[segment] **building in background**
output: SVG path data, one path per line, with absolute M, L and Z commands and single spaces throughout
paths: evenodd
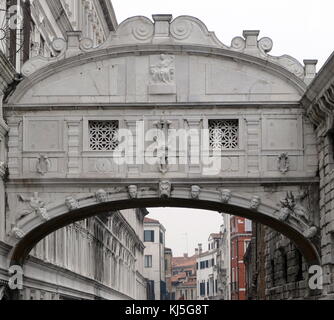
M 82 32 L 82 38 L 90 38 L 94 47 L 103 43 L 112 31 L 116 30 L 117 22 L 113 7 L 110 0 L 30 0 L 2 0 L 0 3 L 0 49 L 19 73 L 23 64 L 29 59 L 35 56 L 41 55 L 47 57 L 52 57 L 56 55 L 57 49 L 52 46 L 52 42 L 58 38 L 67 39 L 67 32 L 74 32 L 78 31 Z M 15 24 L 16 18 L 21 16 L 21 23 Z
M 166 300 L 175 300 L 175 296 L 173 296 L 172 291 L 172 285 L 173 265 L 173 253 L 171 249 L 169 248 L 165 248 L 165 271 L 166 285 L 167 291 Z
M 146 299 L 146 280 L 143 275 L 144 267 L 143 220 L 148 211 L 141 209 L 133 209 L 108 213 L 75 223 L 57 231 L 40 241 L 31 252 L 28 265 L 35 277 L 26 277 L 24 288 L 16 298 L 32 300 L 97 299 Z M 49 57 L 55 56 L 57 50 L 51 44 L 57 38 L 66 39 L 68 32 L 82 31 L 82 38 L 91 37 L 93 46 L 101 44 L 117 26 L 117 20 L 110 0 L 89 0 L 85 1 L 71 0 L 8 0 L 0 2 L 0 181 L 0 213 L 4 212 L 4 186 L 1 178 L 6 174 L 5 164 L 7 156 L 6 149 L 4 145 L 6 133 L 8 129 L 6 124 L 2 119 L 2 102 L 8 87 L 14 86 L 19 79 L 22 66 L 25 61 L 38 55 Z M 30 204 L 40 201 L 41 194 L 23 194 L 21 199 L 17 200 L 17 210 L 31 210 Z M 16 222 L 6 218 L 7 226 L 4 220 L 0 220 L 0 254 L 6 256 L 9 248 L 6 242 L 6 233 L 4 229 Z M 7 290 L 6 278 L 8 271 L 0 265 L 0 301 L 3 296 L 11 298 L 12 291 Z M 21 11 L 22 23 L 14 24 Z M 96 186 L 97 192 L 101 186 Z
M 209 236 L 208 243 L 208 251 L 203 252 L 202 244 L 199 244 L 197 262 L 197 300 L 216 300 L 220 298 L 220 293 L 218 290 L 218 278 L 219 280 L 218 271 L 218 259 L 220 248 L 221 241 L 222 237 L 222 233 L 214 234 L 214 233 Z
M 144 274 L 148 281 L 148 300 L 165 300 L 167 297 L 166 276 L 165 269 L 165 234 L 166 230 L 162 224 L 157 220 L 145 218 L 144 223 L 144 243 L 145 247 L 144 254 Z
M 244 256 L 252 237 L 252 223 L 250 220 L 240 217 L 235 216 L 231 216 L 230 220 L 231 240 L 231 300 L 246 300 L 246 270 L 244 260 Z
M 182 257 L 173 257 L 173 265 L 172 288 L 172 294 L 175 300 L 197 300 L 197 277 L 196 272 L 197 250 L 195 255 L 190 257 L 186 254 Z
M 217 254 L 218 284 L 218 299 L 223 300 L 231 300 L 231 290 L 230 292 L 231 284 L 231 272 L 230 253 L 231 255 L 230 249 L 231 239 L 230 234 L 231 236 L 230 229 L 230 216 L 223 213 L 224 224 L 220 226 L 220 231 L 221 235 L 220 242 Z

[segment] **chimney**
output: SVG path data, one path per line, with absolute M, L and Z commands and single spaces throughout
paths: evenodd
M 200 244 L 202 243 L 198 244 L 198 249 L 200 255 L 202 252 L 202 244 Z
M 199 249 L 197 248 L 195 248 L 195 256 L 198 256 L 199 254 Z
M 188 253 L 184 253 L 184 258 L 188 258 Z

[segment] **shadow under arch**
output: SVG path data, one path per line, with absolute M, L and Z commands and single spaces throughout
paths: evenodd
M 37 226 L 27 233 L 13 248 L 10 254 L 10 265 L 19 265 L 23 266 L 31 250 L 44 238 L 53 232 L 75 222 L 101 214 L 114 211 L 137 208 L 172 207 L 198 209 L 209 211 L 214 211 L 242 217 L 252 220 L 265 225 L 282 234 L 293 241 L 303 255 L 306 261 L 310 265 L 320 265 L 320 261 L 318 253 L 313 243 L 303 235 L 303 233 L 287 223 L 279 220 L 272 215 L 240 206 L 207 200 L 199 200 L 179 198 L 161 198 L 152 197 L 154 198 L 116 200 L 87 206 L 68 212 L 59 215 Z

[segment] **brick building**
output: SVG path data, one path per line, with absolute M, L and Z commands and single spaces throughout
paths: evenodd
M 231 300 L 246 300 L 246 270 L 244 262 L 244 256 L 248 246 L 251 240 L 252 232 L 252 228 L 251 221 L 247 220 L 247 219 L 235 216 L 232 216 L 231 219 Z

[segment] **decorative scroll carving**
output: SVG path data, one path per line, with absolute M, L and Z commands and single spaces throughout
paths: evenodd
M 159 184 L 159 194 L 160 198 L 170 198 L 171 194 L 171 183 L 168 181 L 161 181 Z
M 96 198 L 99 203 L 103 203 L 108 201 L 108 195 L 106 191 L 102 189 L 101 189 L 97 191 L 95 195 L 96 195 Z
M 223 189 L 222 191 L 221 189 L 221 199 L 222 203 L 226 204 L 230 201 L 231 197 L 231 191 L 227 189 Z
M 77 200 L 72 197 L 67 197 L 65 200 L 65 204 L 70 211 L 71 211 L 75 210 L 79 208 L 79 204 Z
M 258 196 L 253 196 L 250 203 L 250 208 L 253 210 L 258 210 L 259 207 L 261 203 L 261 198 Z
M 23 211 L 19 217 L 18 217 L 17 221 L 19 221 L 28 215 L 32 213 L 34 213 L 41 217 L 44 220 L 48 222 L 49 218 L 46 207 L 46 203 L 43 201 L 41 199 L 38 195 L 38 191 L 37 193 L 36 191 L 32 197 L 26 197 L 22 195 L 19 195 L 19 199 L 24 202 L 28 202 L 28 209 Z
M 174 80 L 175 69 L 174 68 L 174 61 L 175 57 L 170 55 L 162 54 L 161 53 L 159 63 L 150 67 L 150 72 L 152 76 L 152 79 L 153 83 L 171 84 Z
M 192 32 L 193 30 L 193 26 L 191 22 L 190 21 L 182 20 L 181 21 L 177 21 L 171 24 L 171 35 L 178 40 L 183 40 L 188 38 Z
M 44 155 L 40 155 L 39 159 L 38 160 L 36 165 L 36 169 L 39 174 L 44 175 L 49 172 L 49 171 L 51 167 L 51 163 L 48 157 Z
M 289 170 L 289 158 L 287 153 L 282 153 L 278 158 L 278 170 L 282 173 L 284 174 L 288 172 Z
M 246 43 L 245 39 L 241 37 L 237 37 L 233 38 L 233 39 L 231 43 L 231 48 L 232 50 L 241 51 L 245 49 Z
M 130 185 L 128 188 L 128 192 L 131 199 L 136 199 L 138 196 L 138 187 L 135 185 Z
M 132 30 L 132 34 L 135 38 L 136 39 L 140 41 L 144 41 L 149 39 L 153 37 L 154 32 L 154 28 L 153 27 L 152 22 L 143 20 L 139 22 L 133 24 Z
M 197 185 L 193 185 L 191 188 L 191 198 L 194 199 L 198 200 L 199 199 L 200 191 L 201 193 L 201 188 Z
M 263 37 L 258 43 L 258 47 L 263 54 L 267 54 L 268 53 L 272 50 L 273 46 L 273 40 L 267 37 Z

